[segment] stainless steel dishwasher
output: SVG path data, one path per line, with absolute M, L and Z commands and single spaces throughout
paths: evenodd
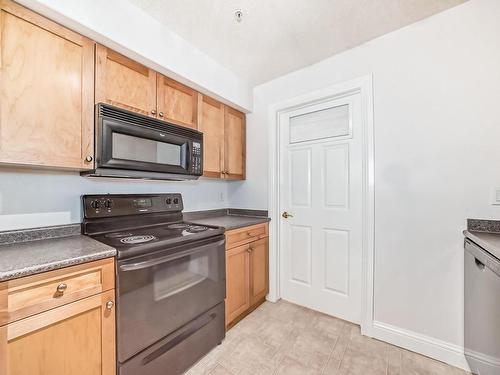
M 465 328 L 465 355 L 473 373 L 481 375 L 500 375 L 500 261 L 485 250 L 467 238 L 465 244 L 464 266 L 465 278 L 464 292 L 465 304 L 464 318 Z

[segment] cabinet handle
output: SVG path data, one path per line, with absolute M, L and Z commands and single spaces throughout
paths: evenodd
M 57 292 L 61 294 L 62 294 L 66 291 L 67 287 L 67 284 L 63 283 L 62 283 L 57 286 Z
M 253 251 L 253 247 L 252 249 L 251 247 L 247 249 L 247 252 L 250 253 Z
M 87 162 L 91 162 L 93 159 L 93 157 L 89 155 L 87 157 L 86 155 L 85 161 Z
M 109 311 L 110 310 L 114 307 L 114 302 L 111 300 L 106 303 L 106 307 Z
M 162 118 L 164 117 L 164 113 L 163 112 L 159 112 L 159 117 L 163 117 Z
M 151 113 L 152 115 L 156 115 L 157 111 L 156 110 L 152 110 Z

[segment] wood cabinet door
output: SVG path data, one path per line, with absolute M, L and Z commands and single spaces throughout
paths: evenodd
M 226 298 L 225 302 L 226 326 L 228 325 L 236 318 L 250 307 L 249 284 L 249 249 L 248 245 L 243 245 L 226 251 Z
M 41 375 L 54 374 L 77 375 L 115 375 L 115 314 L 114 307 L 108 308 L 107 303 L 114 300 L 114 289 L 110 291 L 80 300 L 7 325 L 0 328 L 0 336 L 4 336 L 0 344 L 0 358 L 4 360 L 0 368 L 0 375 Z
M 269 288 L 269 261 L 268 238 L 265 238 L 249 243 L 250 254 L 249 261 L 250 266 L 249 268 L 250 278 L 250 305 L 253 305 L 257 302 L 261 301 L 268 294 Z
M 156 72 L 124 56 L 101 45 L 96 45 L 96 52 L 95 103 L 105 103 L 116 106 L 156 118 L 157 114 L 156 95 Z
M 158 117 L 166 121 L 182 126 L 194 129 L 198 128 L 197 122 L 198 114 L 198 95 L 197 91 L 158 73 L 157 76 L 157 103 Z
M 245 114 L 235 110 L 225 105 L 225 127 L 224 134 L 225 138 L 224 157 L 224 178 L 228 179 L 241 180 L 245 180 L 246 148 L 246 137 Z
M 0 0 L 0 41 L 1 45 L 0 60 L 0 163 L 79 169 L 91 169 L 94 163 L 85 161 L 86 156 L 93 156 L 94 102 L 94 42 L 59 25 L 11 1 Z
M 222 167 L 224 155 L 224 105 L 221 103 L 209 97 L 199 94 L 199 105 L 198 130 L 203 132 L 204 138 L 203 145 L 204 151 L 203 153 L 204 157 L 203 162 L 204 176 L 222 178 Z

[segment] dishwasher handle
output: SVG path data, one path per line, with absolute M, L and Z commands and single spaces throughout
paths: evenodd
M 484 249 L 479 246 L 475 243 L 468 239 L 466 239 L 464 249 L 474 257 L 476 266 L 482 271 L 485 271 L 486 268 L 490 270 L 500 277 L 500 260 L 496 258 Z

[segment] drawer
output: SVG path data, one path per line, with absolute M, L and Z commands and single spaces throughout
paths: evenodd
M 250 226 L 236 229 L 226 232 L 226 247 L 227 249 L 242 245 L 259 239 L 268 236 L 268 224 L 266 223 Z
M 114 259 L 110 258 L 52 271 L 7 281 L 0 283 L 0 326 L 71 302 L 109 290 L 114 289 Z

